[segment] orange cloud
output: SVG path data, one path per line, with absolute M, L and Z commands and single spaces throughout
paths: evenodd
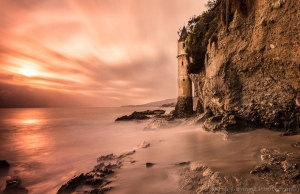
M 5 84 L 23 86 L 29 86 L 47 94 L 58 92 L 64 92 L 68 97 L 76 99 L 77 104 L 89 106 L 117 106 L 127 104 L 145 103 L 151 101 L 176 97 L 177 91 L 176 47 L 177 31 L 192 15 L 199 14 L 203 11 L 205 2 L 194 0 L 160 0 L 142 1 L 126 0 L 112 1 L 100 0 L 96 1 L 64 0 L 26 1 L 19 1 L 1 0 L 0 5 L 1 9 L 0 26 L 0 85 Z M 9 94 L 9 88 L 5 88 L 5 94 Z

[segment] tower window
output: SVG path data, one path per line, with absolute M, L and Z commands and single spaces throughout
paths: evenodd
M 182 60 L 182 65 L 183 67 L 184 63 Z
M 185 79 L 182 80 L 185 81 Z
M 183 48 L 185 48 L 185 43 L 183 43 Z

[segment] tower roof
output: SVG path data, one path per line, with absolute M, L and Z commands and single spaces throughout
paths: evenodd
M 178 41 L 178 42 L 182 41 L 186 41 L 185 40 L 188 35 L 187 31 L 184 25 L 183 28 L 181 31 L 180 37 Z

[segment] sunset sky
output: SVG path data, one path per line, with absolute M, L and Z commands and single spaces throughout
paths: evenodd
M 176 56 L 177 32 L 180 27 L 187 23 L 189 17 L 201 14 L 205 9 L 204 4 L 208 1 L 196 0 L 13 0 L 0 0 L 0 99 L 2 105 L 6 103 L 14 104 L 17 100 L 32 107 L 37 101 L 46 106 L 118 106 L 132 104 L 141 104 L 153 101 L 177 97 L 177 61 Z

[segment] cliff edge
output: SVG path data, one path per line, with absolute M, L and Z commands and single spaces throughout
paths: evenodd
M 299 127 L 300 101 L 300 0 L 246 0 L 242 1 L 234 0 L 223 0 L 220 4 L 221 8 L 220 15 L 221 24 L 210 40 L 207 49 L 205 60 L 205 67 L 204 71 L 197 75 L 201 81 L 197 83 L 198 92 L 201 96 L 205 112 L 214 115 L 204 123 L 204 127 L 208 130 L 215 130 L 233 127 L 240 121 L 244 121 L 252 124 L 256 126 L 262 126 L 289 132 Z

